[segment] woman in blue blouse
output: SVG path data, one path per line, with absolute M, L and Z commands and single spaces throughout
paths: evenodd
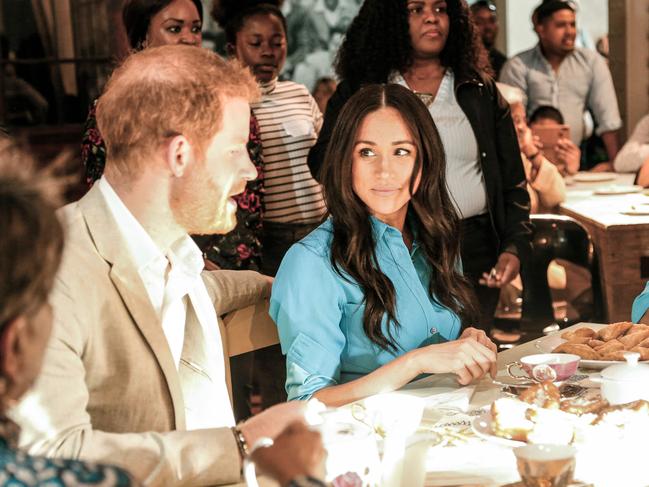
M 380 392 L 397 389 L 421 374 L 454 372 L 462 385 L 495 371 L 496 348 L 483 332 L 470 327 L 461 332 L 462 322 L 472 322 L 475 313 L 470 286 L 459 270 L 459 219 L 446 188 L 444 150 L 430 113 L 413 92 L 398 85 L 369 85 L 352 96 L 341 111 L 328 147 L 323 168 L 323 186 L 330 217 L 306 238 L 292 246 L 282 262 L 273 287 L 270 312 L 278 326 L 283 353 L 287 356 L 287 390 L 289 399 L 304 399 L 314 396 L 329 405 L 340 405 Z

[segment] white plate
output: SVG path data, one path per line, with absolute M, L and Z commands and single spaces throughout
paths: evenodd
M 473 432 L 479 437 L 496 444 L 507 447 L 515 447 L 524 446 L 526 443 L 519 441 L 504 438 L 494 435 L 491 428 L 492 420 L 490 412 L 486 412 L 472 420 L 471 425 Z
M 535 343 L 535 347 L 540 351 L 544 353 L 552 353 L 552 350 L 561 344 L 567 341 L 561 337 L 561 332 L 547 336 L 537 340 Z M 592 360 L 581 359 L 578 367 L 599 370 L 600 370 L 612 365 L 621 363 L 621 361 L 614 361 Z M 648 363 L 649 361 L 644 361 L 640 363 Z
M 616 179 L 616 173 L 608 172 L 580 172 L 572 176 L 572 180 L 576 182 L 600 182 L 611 181 Z
M 625 194 L 636 193 L 641 192 L 644 188 L 638 185 L 611 185 L 609 186 L 602 187 L 593 191 L 593 194 L 598 195 L 620 195 Z

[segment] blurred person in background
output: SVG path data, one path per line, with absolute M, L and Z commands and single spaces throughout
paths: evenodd
M 537 46 L 514 56 L 504 66 L 500 76 L 501 82 L 518 87 L 526 93 L 528 99 L 526 111 L 529 116 L 540 106 L 547 105 L 560 109 L 570 130 L 570 135 L 574 144 L 580 146 L 586 135 L 584 114 L 587 110 L 592 113 L 596 126 L 596 133 L 601 136 L 609 161 L 613 161 L 618 151 L 618 130 L 622 124 L 611 74 L 605 60 L 593 50 L 576 47 L 576 7 L 573 2 L 564 0 L 546 0 L 537 7 L 533 14 L 533 24 L 539 40 Z
M 547 158 L 553 157 L 550 161 L 558 167 L 562 175 L 572 175 L 579 171 L 581 156 L 581 150 L 573 143 L 571 139 L 561 134 L 553 147 L 545 147 L 541 144 L 540 148 L 544 153 Z M 554 107 L 550 106 L 539 106 L 531 115 L 529 121 L 529 125 L 532 131 L 540 127 L 559 129 L 565 122 L 562 113 Z
M 649 115 L 645 115 L 637 124 L 633 132 L 618 154 L 614 162 L 614 168 L 616 172 L 638 172 L 636 183 L 644 187 L 649 186 Z
M 494 78 L 498 79 L 501 70 L 507 60 L 507 56 L 497 49 L 495 45 L 499 30 L 499 26 L 496 7 L 490 0 L 479 0 L 471 5 L 471 12 L 473 20 L 483 43 L 488 52 L 490 64 L 494 74 Z
M 331 78 L 327 77 L 323 77 L 318 79 L 313 90 L 312 94 L 321 112 L 324 113 L 326 109 L 327 104 L 330 98 L 336 90 L 337 84 L 335 80 Z
M 557 205 L 565 200 L 565 183 L 557 166 L 544 157 L 540 141 L 533 134 L 531 129 L 527 124 L 525 113 L 525 94 L 518 88 L 500 83 L 498 83 L 498 89 L 510 106 L 513 120 L 517 133 L 519 145 L 527 179 L 531 205 L 530 213 L 545 213 L 553 211 Z

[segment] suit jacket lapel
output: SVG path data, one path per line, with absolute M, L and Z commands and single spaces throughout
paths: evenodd
M 160 321 L 148 298 L 148 294 L 138 273 L 128 255 L 126 246 L 105 200 L 98 187 L 94 186 L 78 203 L 98 252 L 111 266 L 110 277 L 125 305 L 155 357 L 167 382 L 174 408 L 176 429 L 185 430 L 185 407 L 178 372 Z

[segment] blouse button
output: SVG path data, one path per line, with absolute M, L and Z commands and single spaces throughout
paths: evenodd
M 437 333 L 439 331 L 434 327 L 433 326 L 430 330 L 431 335 L 433 335 Z
M 482 152 L 481 154 L 484 159 L 486 156 L 486 152 Z

